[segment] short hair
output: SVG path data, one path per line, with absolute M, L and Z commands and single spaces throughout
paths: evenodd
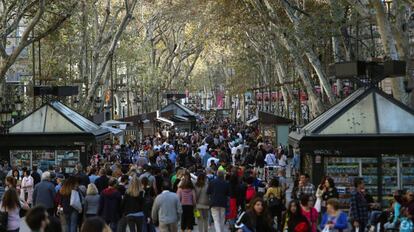
M 338 210 L 339 208 L 339 201 L 337 199 L 333 198 L 332 198 L 327 201 L 327 205 L 331 205 L 334 209 L 334 210 Z
M 162 186 L 162 190 L 166 191 L 170 191 L 171 189 L 171 183 L 168 181 L 163 181 Z
M 50 180 L 51 176 L 50 172 L 48 171 L 44 172 L 43 171 L 41 178 L 41 180 Z
M 88 185 L 87 190 L 87 195 L 96 195 L 98 194 L 98 190 L 95 184 L 92 183 Z
M 309 174 L 305 173 L 301 175 L 303 176 L 307 179 L 311 179 L 310 178 Z
M 225 175 L 225 171 L 223 170 L 218 170 L 217 172 L 217 176 L 220 177 L 224 177 Z
M 87 219 L 86 219 L 81 228 L 81 232 L 100 232 L 104 231 L 105 227 L 107 226 L 105 222 L 102 218 L 98 217 L 92 217 Z
M 301 206 L 302 205 L 307 205 L 309 202 L 311 197 L 309 196 L 311 195 L 303 194 L 300 199 Z
M 114 178 L 110 178 L 108 182 L 108 186 L 115 187 L 117 184 L 117 180 Z
M 108 175 L 107 174 L 107 172 L 105 168 L 101 168 L 99 171 L 99 175 L 102 176 Z
M 354 187 L 356 188 L 361 184 L 364 182 L 363 178 L 355 178 L 354 181 Z
M 37 206 L 29 210 L 29 211 L 26 216 L 26 222 L 29 228 L 33 231 L 39 231 L 41 228 L 42 222 L 47 219 L 47 213 L 46 208 L 45 208 L 42 206 Z

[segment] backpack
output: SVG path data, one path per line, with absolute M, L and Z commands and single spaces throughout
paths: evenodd
M 280 207 L 282 203 L 282 201 L 275 196 L 273 195 L 275 194 L 269 194 L 269 198 L 268 198 L 267 202 L 269 209 L 272 209 Z
M 254 186 L 251 185 L 247 187 L 246 194 L 246 201 L 249 202 L 254 198 L 256 194 L 256 190 L 255 190 Z

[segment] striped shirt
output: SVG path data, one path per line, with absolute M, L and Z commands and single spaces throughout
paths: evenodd
M 184 189 L 180 188 L 177 190 L 177 194 L 182 205 L 195 205 L 196 203 L 196 195 L 194 190 L 192 189 Z

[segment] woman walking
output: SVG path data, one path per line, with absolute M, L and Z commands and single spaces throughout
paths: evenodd
M 135 231 L 141 232 L 143 227 L 145 223 L 146 218 L 144 214 L 144 200 L 143 193 L 140 189 L 140 183 L 138 178 L 134 176 L 131 180 L 127 190 L 121 203 L 121 207 L 120 207 L 122 218 L 119 224 L 118 231 L 126 231 L 126 225 L 128 224 L 131 232 L 137 232 Z
M 277 220 L 277 225 L 280 225 L 282 221 L 282 211 L 286 209 L 285 208 L 283 201 L 283 196 L 284 194 L 282 188 L 279 183 L 278 179 L 274 178 L 270 181 L 269 187 L 266 192 L 264 196 L 265 199 L 267 200 L 269 211 L 273 220 L 274 220 L 276 216 Z
M 24 176 L 22 180 L 21 185 L 20 199 L 24 200 L 26 202 L 30 205 L 32 204 L 32 200 L 34 185 L 34 180 L 32 176 L 31 177 L 30 172 L 29 170 L 25 170 L 23 173 Z
M 301 211 L 302 213 L 307 219 L 310 224 L 312 232 L 317 232 L 317 224 L 318 218 L 319 216 L 317 211 L 313 206 L 313 201 L 312 201 L 310 196 L 308 195 L 302 195 L 301 198 Z
M 296 201 L 291 201 L 288 206 L 287 212 L 285 213 L 283 217 L 282 224 L 278 230 L 278 231 L 299 232 L 308 232 L 312 229 L 311 228 L 307 219 L 301 212 L 300 206 L 298 202 Z
M 197 220 L 199 229 L 200 232 L 208 232 L 208 225 L 209 201 L 207 193 L 208 184 L 206 180 L 206 174 L 201 172 L 198 176 L 197 181 L 195 185 L 196 199 L 196 209 L 200 212 L 200 216 Z
M 80 199 L 80 193 L 77 190 L 77 189 L 79 185 L 77 178 L 73 177 L 69 177 L 63 184 L 62 187 L 59 192 L 60 198 L 60 206 L 59 208 L 63 207 L 63 214 L 65 218 L 66 222 L 66 232 L 77 232 L 78 225 L 79 209 L 76 209 L 72 206 L 74 206 L 73 202 L 71 202 L 72 194 L 78 194 L 79 196 L 78 197 L 74 196 L 73 197 L 75 200 L 76 198 Z
M 182 231 L 191 231 L 193 230 L 194 222 L 195 222 L 194 217 L 194 207 L 196 204 L 196 195 L 193 184 L 192 185 L 190 174 L 186 173 L 183 178 L 179 185 L 179 187 L 177 191 L 177 194 L 182 205 L 183 213 L 182 217 L 181 218 L 181 227 Z
M 322 230 L 328 229 L 330 231 L 336 231 L 341 232 L 348 228 L 348 221 L 347 214 L 339 210 L 339 202 L 335 199 L 333 198 L 327 201 L 327 210 L 325 214 L 323 215 L 322 220 L 320 227 L 321 231 Z
M 18 232 L 20 228 L 20 219 L 19 212 L 21 208 L 21 207 L 26 210 L 30 209 L 29 208 L 27 204 L 21 205 L 20 202 L 17 192 L 14 188 L 9 188 L 4 194 L 0 210 L 2 212 L 7 212 L 7 228 L 4 228 L 9 232 Z
M 236 223 L 236 228 L 240 228 L 236 231 L 241 232 L 246 231 L 246 230 L 258 232 L 268 232 L 277 231 L 273 228 L 273 224 L 270 215 L 267 211 L 264 200 L 260 198 L 255 198 L 250 202 L 249 209 L 244 213 L 240 216 Z
M 89 184 L 87 190 L 85 200 L 85 204 L 84 206 L 85 210 L 84 210 L 86 218 L 88 218 L 96 216 L 98 212 L 99 204 L 100 197 L 98 193 L 98 190 L 95 184 L 91 183 L 93 184 Z

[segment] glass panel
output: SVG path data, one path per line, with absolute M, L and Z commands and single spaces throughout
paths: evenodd
M 400 163 L 401 167 L 400 168 L 401 172 L 401 176 L 402 188 L 405 189 L 414 189 L 414 156 L 410 155 L 405 155 L 400 157 Z
M 378 182 L 377 167 L 378 167 L 376 158 L 363 158 L 361 159 L 362 171 L 361 176 L 363 177 L 365 184 L 367 192 L 376 199 L 377 199 L 378 192 L 377 190 Z
M 392 200 L 394 198 L 392 197 L 394 192 L 399 189 L 398 178 L 398 157 L 383 156 L 383 162 L 382 166 L 383 178 L 382 182 L 383 186 L 383 203 L 382 201 L 383 206 L 389 206 Z
M 10 153 L 10 159 L 12 167 L 17 167 L 21 168 L 23 167 L 27 167 L 31 169 L 30 163 L 31 157 L 32 152 L 29 150 L 11 150 Z
M 35 150 L 34 149 L 33 154 L 32 164 L 37 166 L 37 167 L 43 171 L 46 171 L 50 165 L 55 165 L 55 151 L 53 150 Z
M 80 154 L 79 150 L 68 150 L 70 151 L 64 150 L 57 150 L 56 153 L 56 164 L 61 167 L 64 168 L 66 174 L 67 173 L 72 173 L 74 169 L 74 168 L 79 161 L 80 159 Z
M 349 202 L 352 185 L 354 178 L 359 176 L 359 164 L 360 158 L 351 158 L 333 157 L 329 157 L 325 159 L 325 164 L 327 176 L 330 176 L 334 181 L 339 193 L 340 208 L 347 209 L 349 210 L 350 206 L 349 207 Z

